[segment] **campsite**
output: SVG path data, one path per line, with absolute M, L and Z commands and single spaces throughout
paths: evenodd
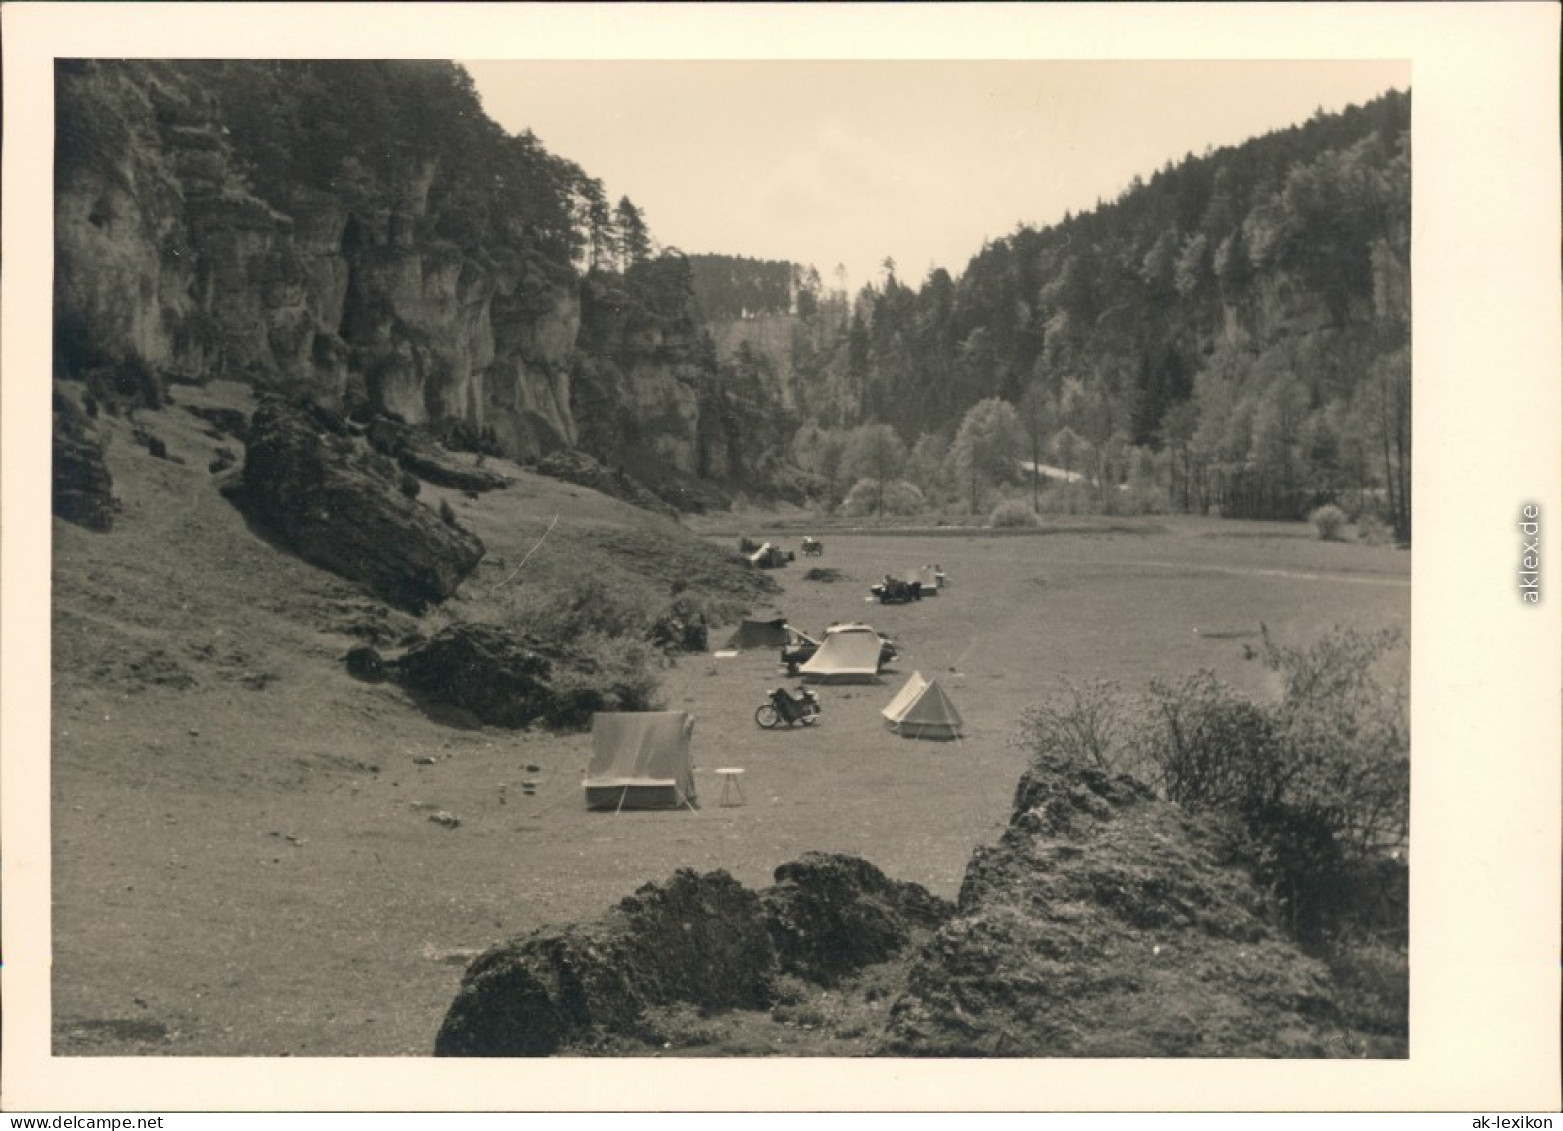
M 866 621 L 897 639 L 903 654 L 873 681 L 809 683 L 823 704 L 816 726 L 761 730 L 753 714 L 767 687 L 790 686 L 773 647 L 680 656 L 660 673 L 663 706 L 690 715 L 695 808 L 587 811 L 582 785 L 594 749 L 591 733 L 488 727 L 416 703 L 397 687 L 352 679 L 339 660 L 350 638 L 330 629 L 373 609 L 340 582 L 254 540 L 228 505 L 179 467 L 123 448 L 110 454 L 129 518 L 107 537 L 57 523 L 55 743 L 55 1048 L 60 1055 L 426 1055 L 468 961 L 493 944 L 537 928 L 594 919 L 646 882 L 665 882 L 677 869 L 723 870 L 752 888 L 809 851 L 860 855 L 891 877 L 954 899 L 975 849 L 1001 834 L 1028 751 L 1015 740 L 1024 712 L 1078 682 L 1104 679 L 1138 690 L 1151 679 L 1208 669 L 1247 694 L 1271 695 L 1275 675 L 1253 657 L 1261 621 L 1278 640 L 1304 642 L 1332 624 L 1408 628 L 1409 556 L 1389 546 L 1319 541 L 1309 526 L 1170 517 L 1136 520 L 1062 517 L 1024 534 L 955 529 L 829 529 L 826 558 L 841 580 L 809 582 L 800 568 L 774 571 L 778 587 L 747 611 L 752 620 L 784 619 L 816 637 L 832 622 Z M 558 513 L 569 512 L 526 563 L 534 578 L 574 569 L 589 544 L 633 539 L 642 573 L 695 573 L 645 515 L 591 492 L 503 465 L 519 487 L 470 500 L 439 487 L 494 556 L 473 593 L 495 592 Z M 937 681 L 964 720 L 958 740 L 925 741 L 894 734 L 882 713 L 915 672 Z M 939 598 L 886 608 L 870 602 L 867 586 L 886 572 L 937 561 L 949 579 Z M 764 523 L 774 542 L 796 546 L 809 515 L 712 514 L 688 525 L 717 547 Z M 844 1054 L 854 1043 L 791 1026 L 786 1052 Z M 743 768 L 744 805 L 721 805 L 721 768 Z M 199 444 L 198 420 L 163 425 L 175 452 Z M 740 617 L 709 636 L 720 651 Z
M 27 607 L 50 615 L 46 745 L 51 866 L 51 1048 L 57 1056 L 1408 1056 L 1410 476 L 1409 96 L 1402 71 L 1371 76 L 1371 101 L 1180 161 L 1089 211 L 977 230 L 920 282 L 877 248 L 869 272 L 719 251 L 686 252 L 635 203 L 532 133 L 501 125 L 465 63 L 323 59 L 74 60 L 56 69 L 52 572 Z M 906 107 L 984 73 L 895 67 Z M 686 201 L 721 183 L 657 153 Z M 692 66 L 725 106 L 733 79 Z M 1029 94 L 1002 112 L 1033 121 Z

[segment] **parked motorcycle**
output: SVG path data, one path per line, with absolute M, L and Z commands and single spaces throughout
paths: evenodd
M 816 722 L 820 712 L 819 698 L 805 686 L 795 695 L 784 688 L 770 689 L 767 693 L 768 699 L 755 710 L 755 720 L 763 729 L 773 729 L 785 722 L 789 727 L 797 723 L 807 726 Z

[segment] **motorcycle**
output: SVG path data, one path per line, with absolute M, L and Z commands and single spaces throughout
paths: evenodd
M 755 710 L 755 719 L 758 725 L 765 729 L 772 729 L 785 722 L 789 727 L 797 723 L 807 726 L 813 724 L 820 714 L 820 703 L 818 698 L 809 688 L 800 688 L 798 694 L 794 695 L 785 688 L 774 688 L 767 692 L 768 699 Z

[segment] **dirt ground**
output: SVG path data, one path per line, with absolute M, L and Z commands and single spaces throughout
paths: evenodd
M 1143 534 L 1100 532 L 1075 519 L 1069 532 L 1011 536 L 824 533 L 825 555 L 775 572 L 781 591 L 752 610 L 816 633 L 831 621 L 865 619 L 899 639 L 904 655 L 878 685 L 822 686 L 823 718 L 813 729 L 761 731 L 752 716 L 766 689 L 785 681 L 773 652 L 683 657 L 663 675 L 666 706 L 691 711 L 701 808 L 691 813 L 585 813 L 580 785 L 590 736 L 484 729 L 421 711 L 395 686 L 354 681 L 339 662 L 371 601 L 256 537 L 213 488 L 204 461 L 214 442 L 197 418 L 171 409 L 147 419 L 183 464 L 150 458 L 119 421 L 108 455 L 123 509 L 114 533 L 98 535 L 55 521 L 52 740 L 54 1047 L 57 1055 L 426 1056 L 468 959 L 494 942 L 545 924 L 591 918 L 645 881 L 666 879 L 676 868 L 725 869 L 747 886 L 766 886 L 775 867 L 810 850 L 863 855 L 889 874 L 953 898 L 972 848 L 997 837 L 1027 754 L 1012 740 L 1025 708 L 1061 691 L 1064 680 L 1112 679 L 1131 689 L 1206 668 L 1255 696 L 1270 693 L 1269 675 L 1253 654 L 1261 621 L 1280 642 L 1303 643 L 1331 625 L 1409 627 L 1409 555 L 1386 547 L 1317 542 L 1309 527 L 1179 518 L 1136 520 Z M 426 487 L 426 502 L 448 497 L 491 549 L 469 599 L 497 601 L 529 548 L 536 571 L 570 572 L 571 530 L 644 524 L 635 512 L 563 484 L 532 479 L 474 501 Z M 899 739 L 878 714 L 914 669 L 941 681 L 967 722 L 956 744 Z M 866 587 L 884 573 L 927 563 L 942 565 L 950 584 L 940 596 L 897 608 L 869 603 Z M 767 534 L 712 515 L 699 528 L 719 545 Z M 743 768 L 745 805 L 719 805 L 721 767 Z M 805 581 L 814 566 L 840 571 L 838 581 Z M 557 534 L 534 545 L 557 514 Z

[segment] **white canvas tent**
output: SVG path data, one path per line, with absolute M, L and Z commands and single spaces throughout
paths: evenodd
M 876 631 L 866 625 L 828 632 L 816 653 L 798 669 L 804 679 L 821 680 L 874 678 L 879 671 L 882 642 Z
M 957 709 L 936 680 L 925 680 L 920 672 L 915 671 L 882 712 L 891 730 L 905 737 L 936 739 L 959 739 L 963 721 Z
M 696 794 L 691 753 L 693 717 L 683 711 L 598 713 L 592 716 L 593 753 L 584 782 L 587 809 L 669 809 L 695 805 Z

